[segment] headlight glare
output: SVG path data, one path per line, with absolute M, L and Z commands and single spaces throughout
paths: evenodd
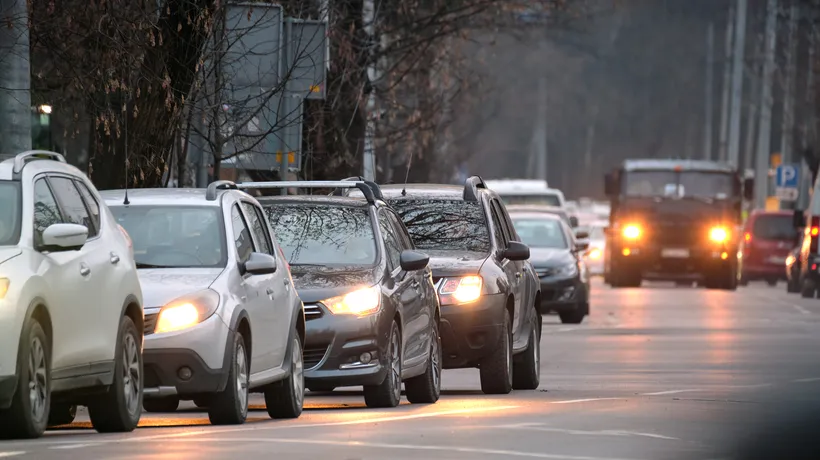
M 483 282 L 481 277 L 473 275 L 459 278 L 445 278 L 442 282 L 439 292 L 442 304 L 462 304 L 472 302 L 480 298 L 482 292 Z
M 729 238 L 729 234 L 728 230 L 724 227 L 720 226 L 716 226 L 711 228 L 709 234 L 709 239 L 716 243 L 721 243 L 726 242 Z
M 196 325 L 207 319 L 215 313 L 219 304 L 219 295 L 213 290 L 207 289 L 188 296 L 181 297 L 167 304 L 162 308 L 158 317 L 155 329 L 155 333 L 164 333 L 182 330 Z
M 0 300 L 4 299 L 8 291 L 10 283 L 9 279 L 5 278 L 0 278 Z
M 589 251 L 588 256 L 591 259 L 596 260 L 601 258 L 602 254 L 601 250 L 598 248 L 594 248 Z
M 375 313 L 380 309 L 381 293 L 379 286 L 372 286 L 370 287 L 362 288 L 346 294 L 321 301 L 333 314 L 350 314 L 359 316 L 363 316 Z
M 636 225 L 632 224 L 624 227 L 622 233 L 623 237 L 627 239 L 631 239 L 632 240 L 637 239 L 641 236 L 642 232 L 640 227 Z

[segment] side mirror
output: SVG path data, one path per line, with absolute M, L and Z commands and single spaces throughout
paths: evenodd
M 530 251 L 529 247 L 525 244 L 517 241 L 510 241 L 509 246 L 503 253 L 504 258 L 513 261 L 521 261 L 526 260 L 530 258 Z
M 794 210 L 793 217 L 793 226 L 797 229 L 806 227 L 806 219 L 803 210 Z
M 743 196 L 745 200 L 749 201 L 753 201 L 755 197 L 754 198 L 755 193 L 754 188 L 754 178 L 746 178 L 743 182 Z
M 268 254 L 253 252 L 244 264 L 244 272 L 253 275 L 263 275 L 275 273 L 277 269 L 276 259 L 272 256 Z
M 589 247 L 591 243 L 587 240 L 576 241 L 576 250 L 579 252 L 585 251 L 590 248 Z
M 42 245 L 38 248 L 42 251 L 54 252 L 71 251 L 82 249 L 88 238 L 88 228 L 82 225 L 66 223 L 60 223 L 54 224 L 46 228 L 42 235 Z
M 573 229 L 574 228 L 579 226 L 579 221 L 577 217 L 578 216 L 571 215 L 573 216 L 569 216 L 570 225 Z
M 606 173 L 605 176 L 604 186 L 605 190 L 605 194 L 610 197 L 618 195 L 618 189 L 617 182 L 613 173 Z
M 590 235 L 587 231 L 579 230 L 575 232 L 575 237 L 580 240 L 589 239 Z
M 429 262 L 429 256 L 419 252 L 411 250 L 404 250 L 400 255 L 400 265 L 403 271 L 415 271 L 425 269 Z

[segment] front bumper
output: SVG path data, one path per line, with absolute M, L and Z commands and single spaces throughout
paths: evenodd
M 578 275 L 574 277 L 566 278 L 544 276 L 540 278 L 541 296 L 541 313 L 571 311 L 576 309 L 580 303 L 586 301 L 587 292 L 587 288 Z
M 306 317 L 306 336 L 304 353 L 305 381 L 307 386 L 316 383 L 337 387 L 367 385 L 379 385 L 384 379 L 388 370 L 387 353 L 390 331 L 393 320 L 393 312 L 382 310 L 375 314 L 363 317 L 358 317 L 351 315 L 334 315 L 325 307 L 319 303 L 305 305 Z M 361 362 L 361 356 L 368 352 L 372 358 L 367 362 Z
M 475 367 L 481 360 L 494 352 L 499 337 L 503 328 L 504 315 L 506 314 L 506 296 L 503 294 L 483 295 L 478 301 L 469 304 L 441 306 L 441 312 L 440 333 L 443 352 L 443 368 L 448 369 Z
M 145 396 L 150 398 L 178 394 L 183 396 L 217 392 L 224 389 L 228 373 L 225 364 L 228 348 L 234 334 L 218 315 L 214 315 L 199 324 L 184 330 L 161 334 L 150 334 L 145 336 L 143 357 L 145 378 Z M 180 374 L 184 367 L 191 371 L 189 378 L 183 378 Z M 146 324 L 150 324 L 151 315 L 157 313 L 146 311 Z
M 609 270 L 610 276 L 614 273 L 625 272 L 636 274 L 640 274 L 641 278 L 648 280 L 665 281 L 691 280 L 696 281 L 714 275 L 716 271 L 724 270 L 737 263 L 737 250 L 727 246 L 705 246 L 670 249 L 653 246 L 638 246 L 613 248 Z
M 9 375 L 7 376 L 0 376 L 0 410 L 9 408 L 11 404 L 16 390 L 17 380 L 18 380 L 16 375 Z
M 25 310 L 18 307 L 9 294 L 6 299 L 0 301 L 0 375 L 11 375 L 17 373 L 17 366 L 18 350 L 23 323 L 22 318 Z M 0 398 L 2 397 L 2 393 L 0 393 Z

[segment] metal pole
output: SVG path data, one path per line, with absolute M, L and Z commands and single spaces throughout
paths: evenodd
M 289 135 L 293 127 L 291 126 L 293 118 L 291 112 L 293 109 L 290 79 L 284 83 L 283 98 L 280 105 L 284 112 L 284 117 L 278 116 L 278 120 L 284 120 L 284 125 L 282 128 L 282 136 L 285 141 L 281 143 L 282 146 L 279 169 L 279 177 L 281 181 L 287 181 L 289 149 L 290 148 L 289 141 L 293 137 Z M 285 42 L 284 53 L 285 73 L 289 72 L 293 64 L 291 60 L 292 23 L 286 19 L 283 23 Z M 280 195 L 288 195 L 288 189 L 283 187 L 280 191 Z M 281 71 L 279 75 L 284 75 Z
M 704 135 L 703 157 L 708 160 L 711 159 L 712 154 L 713 128 L 713 91 L 714 39 L 714 24 L 710 21 L 707 31 L 706 77 L 705 100 Z
M 762 65 L 758 62 L 763 50 L 763 40 L 756 36 L 752 62 L 751 65 L 747 67 L 750 87 L 749 88 L 749 94 L 746 131 L 746 137 L 743 149 L 744 153 L 744 171 L 749 170 L 754 168 L 756 151 L 755 144 L 757 125 L 757 115 L 759 103 Z
M 768 196 L 769 182 L 768 172 L 770 165 L 772 90 L 772 83 L 775 66 L 775 58 L 777 18 L 777 0 L 767 0 L 767 14 L 765 32 L 765 56 L 762 75 L 760 105 L 760 118 L 758 132 L 755 179 L 756 184 L 755 188 L 756 202 L 757 207 L 764 208 Z
M 803 119 L 803 138 L 802 147 L 805 151 L 816 138 L 815 134 L 816 120 L 815 89 L 814 90 L 815 74 L 815 66 L 814 61 L 817 36 L 817 31 L 812 21 L 810 22 L 808 36 L 808 43 L 806 79 L 806 102 L 807 112 Z M 802 160 L 801 177 L 801 186 L 797 209 L 804 209 L 808 206 L 810 195 L 810 191 L 813 186 L 811 182 L 811 171 L 806 162 Z
M 788 28 L 789 32 L 786 56 L 786 76 L 784 84 L 783 119 L 782 118 L 781 151 L 783 163 L 788 164 L 793 162 L 793 135 L 794 113 L 795 106 L 794 101 L 794 91 L 796 83 L 796 59 L 798 6 L 793 0 L 791 4 Z
M 731 68 L 732 48 L 734 28 L 734 8 L 730 6 L 726 28 L 725 41 L 725 57 L 723 63 L 723 75 L 721 105 L 718 160 L 726 162 L 727 156 L 728 119 L 729 109 L 729 99 L 731 80 Z
M 732 88 L 729 129 L 729 133 L 728 152 L 727 159 L 730 164 L 734 166 L 738 165 L 741 120 L 741 111 L 743 91 L 744 58 L 745 53 L 746 16 L 747 4 L 747 0 L 737 0 L 737 12 L 735 30 L 735 37 L 733 63 Z
M 547 162 L 548 158 L 547 139 L 547 81 L 545 76 L 542 76 L 539 81 L 539 102 L 536 132 L 537 139 L 536 140 L 538 148 L 536 152 L 537 156 L 536 169 L 537 167 L 536 178 L 547 181 Z
M 375 181 L 375 135 L 376 125 L 375 121 L 376 113 L 376 102 L 375 89 L 371 88 L 367 98 L 365 109 L 365 114 L 366 120 L 363 159 L 363 167 L 362 176 L 367 180 Z M 371 39 L 374 39 L 375 29 L 374 24 L 375 20 L 376 8 L 374 0 L 365 0 L 363 4 L 363 13 L 365 24 L 365 31 Z M 378 77 L 377 70 L 374 65 L 370 64 L 366 70 L 366 76 L 371 84 L 376 81 Z M 375 39 L 371 45 L 370 53 L 376 52 L 372 48 L 375 44 Z
M 30 91 L 30 60 L 27 0 L 0 0 L 0 18 L 3 24 L 0 28 L 0 108 L 0 153 L 12 154 L 32 149 L 32 109 Z

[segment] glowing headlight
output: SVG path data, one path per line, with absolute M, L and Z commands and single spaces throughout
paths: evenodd
M 714 227 L 710 229 L 709 235 L 709 239 L 714 242 L 718 243 L 722 243 L 727 241 L 729 237 L 729 233 L 726 228 L 717 226 L 719 227 Z
M 10 282 L 9 279 L 5 278 L 0 278 L 0 300 L 4 299 L 5 295 L 7 294 Z
M 482 291 L 483 284 L 481 276 L 466 276 L 459 278 L 447 278 L 442 281 L 439 291 L 441 303 L 445 305 L 450 304 L 462 304 L 472 302 L 480 298 Z
M 359 316 L 363 316 L 377 312 L 380 308 L 381 292 L 378 286 L 363 288 L 346 294 L 321 301 L 333 314 L 351 314 Z
M 602 254 L 601 250 L 598 248 L 594 248 L 589 251 L 588 256 L 591 259 L 597 259 L 601 258 Z
M 640 228 L 636 225 L 627 225 L 622 232 L 623 237 L 629 239 L 636 239 L 640 237 L 642 232 Z
M 169 303 L 162 308 L 158 317 L 155 329 L 155 333 L 164 333 L 186 329 L 196 325 L 207 319 L 215 313 L 219 304 L 219 295 L 213 290 L 207 289 L 191 295 L 180 298 Z

